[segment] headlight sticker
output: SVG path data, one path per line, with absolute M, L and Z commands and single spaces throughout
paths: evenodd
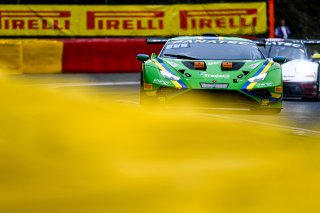
M 268 71 L 273 63 L 272 61 L 266 60 L 266 61 L 256 73 L 253 77 L 249 78 L 252 80 L 250 82 L 249 80 L 243 85 L 242 89 L 249 90 L 253 89 L 254 87 L 257 83 L 257 81 L 254 81 L 255 78 L 268 72 Z
M 179 89 L 184 88 L 188 88 L 186 84 L 180 79 L 180 77 L 176 76 L 168 67 L 160 58 L 157 58 L 153 60 L 153 61 L 159 69 L 162 76 L 163 75 L 165 71 L 166 72 L 168 73 L 168 76 L 174 76 L 178 77 L 174 80 L 171 80 L 171 81 L 175 86 L 175 87 Z M 179 78 L 179 81 L 178 79 Z

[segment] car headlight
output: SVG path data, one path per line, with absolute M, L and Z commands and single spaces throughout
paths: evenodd
M 180 77 L 179 77 L 175 75 L 170 73 L 171 72 L 165 71 L 160 70 L 161 75 L 165 78 L 171 80 L 176 81 L 180 80 Z
M 260 74 L 256 76 L 249 79 L 248 80 L 250 83 L 257 82 L 261 81 L 265 79 L 267 75 L 267 73 L 262 73 L 264 74 Z

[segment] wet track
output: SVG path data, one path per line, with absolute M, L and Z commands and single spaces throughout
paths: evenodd
M 27 84 L 46 86 L 60 90 L 72 90 L 76 88 L 84 88 L 96 93 L 105 95 L 105 97 L 110 98 L 117 102 L 131 104 L 135 106 L 139 106 L 139 74 L 69 74 L 47 75 L 40 74 L 42 75 L 28 75 L 16 76 L 12 78 L 24 80 Z M 223 113 L 214 109 L 209 109 L 199 114 L 199 116 L 209 117 L 213 119 L 217 117 L 227 119 L 239 120 L 244 123 L 258 123 L 263 125 L 274 126 L 287 129 L 300 135 L 315 134 L 320 134 L 320 121 L 319 117 L 320 113 L 320 102 L 295 100 L 284 100 L 283 109 L 281 113 L 276 115 L 256 115 L 239 113 L 233 114 Z

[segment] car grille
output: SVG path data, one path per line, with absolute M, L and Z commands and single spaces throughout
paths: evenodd
M 303 91 L 300 84 L 296 83 L 287 83 L 283 85 L 283 88 L 284 96 L 301 96 L 303 95 Z
M 168 95 L 174 98 L 170 99 L 170 103 L 177 104 L 186 104 L 194 106 L 211 106 L 215 105 L 224 106 L 229 106 L 241 104 L 257 105 L 259 103 L 258 102 L 239 92 L 235 91 L 230 91 L 208 90 L 191 90 L 185 93 L 181 94 L 176 94 L 177 89 L 172 89 L 171 93 L 166 88 L 165 94 L 158 93 L 158 95 Z

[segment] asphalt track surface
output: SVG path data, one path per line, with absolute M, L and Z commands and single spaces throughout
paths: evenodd
M 33 85 L 46 86 L 60 90 L 72 90 L 78 88 L 83 88 L 91 90 L 95 93 L 103 94 L 106 97 L 111 98 L 115 101 L 121 103 L 130 104 L 135 106 L 139 106 L 139 85 L 140 77 L 139 73 L 123 73 L 121 74 L 38 74 L 13 76 L 16 79 L 22 79 L 25 83 Z M 283 108 L 282 112 L 276 115 L 257 115 L 237 112 L 230 114 L 222 112 L 224 110 L 208 109 L 198 114 L 201 116 L 214 119 L 217 118 L 222 118 L 228 120 L 236 120 L 241 121 L 244 125 L 247 123 L 256 123 L 260 125 L 274 126 L 274 127 L 286 129 L 290 132 L 300 135 L 320 135 L 320 102 L 296 100 L 290 100 L 284 99 Z

